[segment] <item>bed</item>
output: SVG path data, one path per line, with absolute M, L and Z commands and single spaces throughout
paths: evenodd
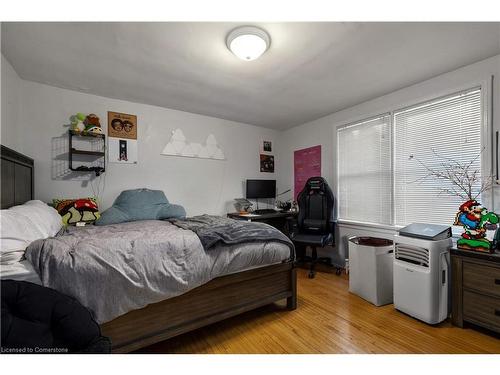
M 292 260 L 285 262 L 255 268 L 218 277 L 198 287 L 178 296 L 166 299 L 123 314 L 101 325 L 102 333 L 112 339 L 112 352 L 121 353 L 130 352 L 144 347 L 265 305 L 281 300 L 286 300 L 286 309 L 293 310 L 297 307 L 296 286 L 296 272 Z M 1 153 L 2 187 L 2 209 L 20 204 L 33 198 L 33 190 L 34 163 L 32 159 L 15 151 L 2 146 Z M 17 265 L 29 275 L 29 265 Z

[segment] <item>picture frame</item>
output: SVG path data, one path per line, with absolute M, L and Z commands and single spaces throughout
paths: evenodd
M 108 138 L 108 159 L 110 163 L 125 164 L 138 164 L 138 159 L 137 140 L 120 138 L 116 138 Z
M 108 111 L 108 137 L 120 138 L 125 139 L 132 139 L 137 140 L 137 116 L 129 114 Z
M 260 152 L 265 154 L 269 154 L 272 153 L 273 148 L 272 147 L 272 141 L 268 140 L 263 140 L 260 147 Z
M 272 155 L 260 154 L 260 172 L 270 173 L 274 173 L 274 156 Z

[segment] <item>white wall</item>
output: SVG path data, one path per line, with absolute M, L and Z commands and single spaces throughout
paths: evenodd
M 288 130 L 280 132 L 239 123 L 162 108 L 100 97 L 21 80 L 2 55 L 2 143 L 33 157 L 36 161 L 36 197 L 47 201 L 55 197 L 71 197 L 92 194 L 88 180 L 74 175 L 64 180 L 53 175 L 54 164 L 60 163 L 52 149 L 65 133 L 68 117 L 76 112 L 95 113 L 100 117 L 105 129 L 107 110 L 137 114 L 139 124 L 139 165 L 108 165 L 106 175 L 106 187 L 103 197 L 103 207 L 107 208 L 122 189 L 145 186 L 164 190 L 171 201 L 185 205 L 190 215 L 205 213 L 221 214 L 232 209 L 232 198 L 243 196 L 243 181 L 247 178 L 277 178 L 279 192 L 293 187 L 293 150 L 322 144 L 322 173 L 336 192 L 336 127 L 487 81 L 492 75 L 496 76 L 493 94 L 495 99 L 494 116 L 494 130 L 500 130 L 500 55 L 436 77 Z M 214 134 L 226 153 L 227 161 L 202 160 L 161 156 L 160 152 L 167 141 L 171 130 L 181 127 L 190 140 L 202 142 L 210 132 Z M 329 250 L 339 264 L 346 257 L 345 238 L 352 234 L 360 235 L 368 231 L 370 235 L 390 236 L 394 231 L 339 224 L 338 251 Z M 264 138 L 274 141 L 277 174 L 263 174 L 259 172 L 258 146 Z M 495 193 L 495 210 L 500 212 L 500 188 Z
M 495 99 L 494 114 L 494 130 L 500 130 L 500 107 L 499 103 L 500 93 L 500 55 L 488 59 L 433 78 L 386 95 L 360 104 L 332 114 L 322 118 L 285 131 L 280 138 L 280 173 L 278 183 L 279 189 L 293 187 L 293 154 L 294 150 L 322 144 L 322 173 L 336 193 L 336 127 L 396 109 L 459 90 L 465 87 L 488 81 L 492 74 L 496 76 L 495 85 L 493 95 Z M 385 230 L 370 229 L 348 225 L 339 225 L 339 232 L 337 238 L 338 252 L 330 250 L 336 261 L 341 264 L 346 255 L 346 237 L 353 235 L 361 235 L 365 232 L 372 236 L 378 232 L 380 236 L 385 237 L 393 232 Z M 495 209 L 500 212 L 500 198 L 496 191 Z
M 18 118 L 20 111 L 20 90 L 21 80 L 8 61 L 1 54 L 1 130 L 0 134 L 1 140 L 1 144 L 14 149 L 19 149 L 21 142 L 20 135 L 18 131 Z
M 138 165 L 108 164 L 104 176 L 105 188 L 101 201 L 101 208 L 108 208 L 121 190 L 142 187 L 163 190 L 171 202 L 182 204 L 190 215 L 205 213 L 222 214 L 234 210 L 233 199 L 244 195 L 244 180 L 248 178 L 277 178 L 277 173 L 260 173 L 259 146 L 263 139 L 277 142 L 277 131 L 230 121 L 152 106 L 111 99 L 58 88 L 19 79 L 19 91 L 10 90 L 6 98 L 2 97 L 2 107 L 7 109 L 7 118 L 2 123 L 2 131 L 5 135 L 5 144 L 35 159 L 35 198 L 45 201 L 58 197 L 79 197 L 93 195 L 92 189 L 88 174 L 70 173 L 67 167 L 67 133 L 69 117 L 77 112 L 98 114 L 105 132 L 107 125 L 107 111 L 113 111 L 134 114 L 138 116 Z M 189 141 L 204 142 L 209 134 L 214 134 L 226 156 L 224 161 L 164 156 L 160 155 L 174 128 L 181 128 Z M 2 71 L 2 86 L 5 78 L 10 89 L 13 76 L 11 67 L 7 66 L 6 71 Z M 12 109 L 18 100 L 22 103 L 22 109 L 16 112 Z M 279 169 L 279 160 L 274 168 Z

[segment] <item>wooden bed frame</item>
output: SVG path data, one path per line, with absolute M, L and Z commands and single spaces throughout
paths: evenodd
M 149 305 L 141 309 L 131 311 L 111 321 L 101 325 L 102 334 L 112 339 L 112 351 L 118 353 L 130 352 L 242 313 L 286 298 L 288 310 L 294 310 L 297 306 L 296 271 L 292 261 L 245 271 L 217 278 L 182 295 Z M 34 191 L 34 164 L 33 159 L 1 145 L 1 203 L 2 209 L 33 199 Z
M 101 326 L 103 335 L 111 337 L 113 345 L 113 352 L 129 352 L 222 320 L 270 303 L 287 298 L 287 308 L 291 310 L 296 309 L 296 271 L 291 262 L 254 269 L 217 278 L 182 295 L 153 304 L 141 309 L 132 311 L 113 320 Z

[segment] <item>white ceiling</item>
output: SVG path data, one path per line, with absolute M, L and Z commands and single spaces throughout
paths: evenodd
M 468 64 L 500 54 L 500 23 L 254 23 L 269 32 L 272 40 L 270 49 L 258 60 L 250 62 L 239 60 L 226 49 L 225 38 L 229 31 L 241 24 L 231 23 L 2 23 L 2 52 L 23 79 L 114 98 L 160 106 L 278 129 L 289 128 Z

